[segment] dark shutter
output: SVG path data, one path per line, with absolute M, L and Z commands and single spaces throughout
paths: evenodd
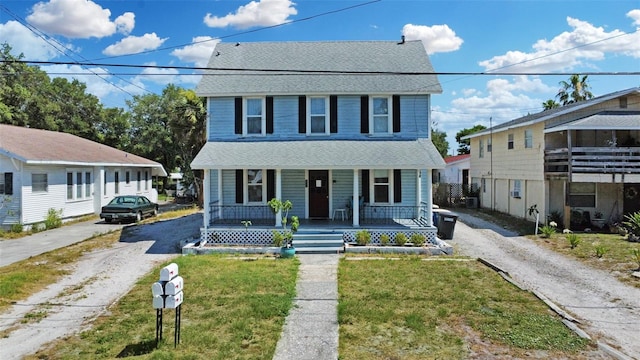
M 271 134 L 273 134 L 274 130 L 274 116 L 273 101 L 274 101 L 273 97 L 266 97 L 266 133 Z
M 274 198 L 275 198 L 275 170 L 267 170 L 267 199 L 265 200 L 269 201 Z
M 364 95 L 366 96 L 361 96 L 361 133 L 368 134 L 369 132 L 369 101 L 368 96 Z
M 396 133 L 401 131 L 400 112 L 400 96 L 398 95 L 393 95 L 392 99 L 393 115 L 393 132 Z
M 9 172 L 4 174 L 4 194 L 7 195 L 13 195 L 13 177 L 11 172 Z
M 369 170 L 361 170 L 362 184 L 361 183 L 362 189 L 362 194 L 365 203 L 369 203 L 370 198 L 369 189 Z
M 299 114 L 298 112 L 299 118 L 299 133 L 304 134 L 306 133 L 306 96 L 299 96 L 298 106 L 299 108 Z
M 337 133 L 338 131 L 338 106 L 337 97 L 336 95 L 332 95 L 331 97 L 330 95 L 330 133 Z
M 244 172 L 242 169 L 238 169 L 237 168 L 235 177 L 237 178 L 235 179 L 236 185 L 236 203 L 239 204 L 243 204 L 244 202 L 244 180 L 243 178 Z
M 393 174 L 394 172 L 394 203 L 398 203 L 402 202 L 402 193 L 401 174 L 401 170 L 399 169 L 394 169 Z
M 242 127 L 243 113 L 242 115 L 243 110 L 242 108 L 243 102 L 242 98 L 238 97 L 236 98 L 235 99 L 235 134 L 242 134 Z

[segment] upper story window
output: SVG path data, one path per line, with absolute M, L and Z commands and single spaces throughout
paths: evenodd
M 479 141 L 479 150 L 478 155 L 479 153 L 479 158 L 483 158 L 484 156 L 484 142 L 481 138 Z
M 508 149 L 514 149 L 514 134 L 512 133 L 510 134 L 508 134 L 508 143 L 507 145 Z
M 329 134 L 329 97 L 307 97 L 309 113 L 307 119 L 307 134 Z
M 533 146 L 533 134 L 532 130 L 525 130 L 524 135 L 524 142 L 525 148 L 532 148 Z
M 264 98 L 246 98 L 245 100 L 243 124 L 243 135 L 266 135 L 266 130 L 265 103 Z
M 391 98 L 387 96 L 383 97 L 372 96 L 370 102 L 371 110 L 370 108 L 371 119 L 370 117 L 371 126 L 370 124 L 371 133 L 376 134 L 387 134 L 392 132 L 392 105 Z
M 32 186 L 32 192 L 48 192 L 48 176 L 45 172 L 45 174 L 32 174 L 31 178 Z

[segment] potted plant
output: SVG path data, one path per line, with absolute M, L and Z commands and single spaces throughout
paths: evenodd
M 299 218 L 296 216 L 292 216 L 291 219 L 290 228 L 287 227 L 289 219 L 288 214 L 293 206 L 291 200 L 282 201 L 279 199 L 273 198 L 268 203 L 275 215 L 276 214 L 280 213 L 282 217 L 282 230 L 280 231 L 274 230 L 274 245 L 280 247 L 280 253 L 281 257 L 286 258 L 291 257 L 295 255 L 295 248 L 293 245 L 293 236 L 295 232 L 297 232 L 299 225 Z

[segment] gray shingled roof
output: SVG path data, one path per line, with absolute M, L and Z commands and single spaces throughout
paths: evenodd
M 275 42 L 253 43 L 217 43 L 207 67 L 212 70 L 206 70 L 195 92 L 200 96 L 223 96 L 315 94 L 374 94 L 378 93 L 409 94 L 430 94 L 443 92 L 421 41 L 408 41 L 402 44 L 390 41 L 346 41 L 342 42 Z M 356 74 L 342 73 L 340 72 L 369 72 Z M 280 71 L 260 71 L 262 70 L 282 70 Z
M 499 124 L 485 130 L 468 135 L 461 139 L 468 139 L 488 134 L 492 132 L 519 127 L 525 125 L 533 124 L 552 119 L 559 116 L 602 103 L 609 100 L 635 93 L 640 93 L 640 87 L 636 87 L 618 91 L 600 96 L 587 100 L 570 104 L 553 109 L 542 111 L 538 113 L 528 115 Z M 553 124 L 554 128 L 563 124 Z M 570 122 L 574 120 L 566 120 Z
M 118 166 L 141 167 L 152 167 L 152 175 L 167 176 L 166 172 L 160 163 L 70 134 L 59 132 L 0 124 L 0 154 L 34 165 L 45 165 L 49 164 L 73 166 Z
M 297 169 L 361 169 L 365 168 L 400 169 L 440 169 L 445 167 L 445 162 L 429 138 L 408 141 L 402 140 L 328 140 L 310 141 L 208 142 L 202 149 L 190 165 L 196 169 L 274 168 Z

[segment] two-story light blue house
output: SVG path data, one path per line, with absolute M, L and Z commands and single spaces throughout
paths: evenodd
M 209 242 L 271 244 L 271 228 L 280 224 L 280 217 L 273 214 L 266 203 L 273 197 L 292 201 L 293 208 L 289 215 L 299 215 L 306 230 L 326 226 L 343 231 L 345 240 L 350 240 L 358 229 L 366 228 L 371 231 L 374 244 L 382 233 L 421 231 L 429 241 L 436 241 L 436 231 L 431 222 L 432 187 L 431 172 L 446 165 L 431 140 L 430 95 L 443 92 L 421 41 L 345 41 L 330 42 L 218 43 L 196 91 L 199 96 L 206 97 L 208 113 L 207 132 L 208 141 L 193 161 L 192 168 L 204 170 L 204 191 L 205 207 L 203 239 Z M 252 220 L 250 239 L 246 239 L 244 229 L 234 229 L 244 220 Z M 259 225 L 266 225 L 261 233 Z

